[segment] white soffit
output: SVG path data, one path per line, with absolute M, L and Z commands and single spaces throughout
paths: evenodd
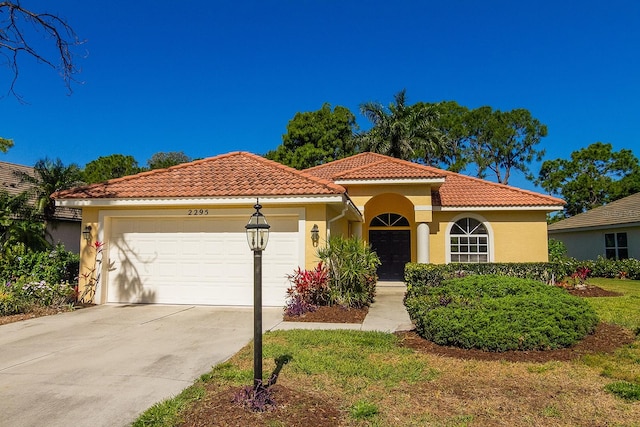
M 119 199 L 60 199 L 56 200 L 56 206 L 74 207 L 78 208 L 87 207 L 118 207 L 141 206 L 204 206 L 227 205 L 240 205 L 255 204 L 257 198 L 261 204 L 267 203 L 272 204 L 290 204 L 294 203 L 309 204 L 332 203 L 345 203 L 344 195 L 323 195 L 321 196 L 298 196 L 276 197 L 263 196 L 259 197 L 223 198 L 186 198 L 164 199 L 141 199 L 137 198 Z

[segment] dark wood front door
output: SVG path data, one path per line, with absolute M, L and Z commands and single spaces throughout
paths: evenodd
M 404 267 L 411 259 L 411 241 L 410 230 L 369 230 L 369 241 L 373 249 L 377 254 L 381 262 L 377 272 L 380 280 L 385 281 L 402 281 L 404 278 Z

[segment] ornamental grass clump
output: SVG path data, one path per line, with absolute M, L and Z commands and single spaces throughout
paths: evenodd
M 568 347 L 594 331 L 598 321 L 596 313 L 588 303 L 569 294 L 565 290 L 532 280 L 492 275 L 473 275 L 462 278 L 445 280 L 439 286 L 424 289 L 422 295 L 407 298 L 405 304 L 418 332 L 422 337 L 438 344 L 498 352 L 512 350 L 544 350 Z
M 377 269 L 380 264 L 380 260 L 369 244 L 358 238 L 332 237 L 327 246 L 318 250 L 318 255 L 323 261 L 329 270 L 328 305 L 336 305 L 351 308 L 359 308 L 368 307 L 373 301 L 375 294 L 375 287 L 377 280 Z

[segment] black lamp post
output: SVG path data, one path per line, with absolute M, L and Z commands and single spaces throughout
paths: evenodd
M 254 207 L 256 211 L 251 217 L 246 227 L 247 240 L 250 248 L 254 253 L 254 387 L 258 388 L 262 386 L 262 252 L 266 247 L 268 241 L 270 225 L 267 222 L 265 216 L 259 211 L 262 208 L 257 199 Z

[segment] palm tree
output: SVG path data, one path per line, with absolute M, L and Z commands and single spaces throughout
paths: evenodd
M 38 251 L 46 249 L 49 245 L 47 238 L 47 233 L 45 224 L 41 221 L 41 216 L 37 214 L 32 206 L 28 203 L 29 195 L 26 193 L 22 193 L 15 196 L 10 195 L 4 190 L 0 192 L 0 254 L 5 254 L 20 246 L 27 249 Z
M 34 176 L 23 172 L 17 173 L 23 182 L 27 182 L 33 184 L 33 188 L 30 195 L 35 196 L 35 209 L 44 216 L 45 221 L 49 221 L 54 218 L 56 209 L 55 202 L 50 196 L 57 191 L 68 189 L 81 184 L 82 173 L 79 167 L 75 163 L 66 167 L 58 157 L 55 161 L 45 158 L 38 161 L 34 166 Z
M 422 105 L 406 106 L 406 91 L 404 89 L 394 96 L 395 103 L 391 103 L 388 108 L 377 102 L 369 102 L 360 106 L 361 112 L 373 125 L 370 130 L 357 136 L 356 143 L 360 151 L 370 151 L 406 160 L 413 160 L 430 157 L 435 153 L 445 151 L 447 143 L 433 123 L 437 118 L 437 111 L 429 105 Z

